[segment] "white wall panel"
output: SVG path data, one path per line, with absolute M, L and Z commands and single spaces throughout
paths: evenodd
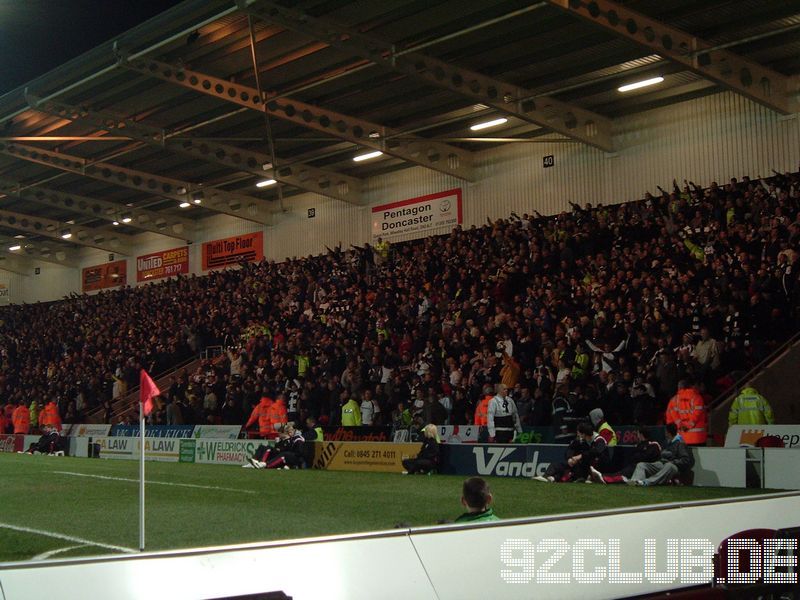
M 31 275 L 24 277 L 24 297 L 15 299 L 15 304 L 23 301 L 28 303 L 45 302 L 59 299 L 71 293 L 81 293 L 81 270 L 49 263 L 36 263 L 40 270 L 39 274 L 35 274 L 32 268 Z
M 359 207 L 310 193 L 286 199 L 283 212 L 276 214 L 274 226 L 266 227 L 222 214 L 200 221 L 197 241 L 190 246 L 190 271 L 201 274 L 201 242 L 260 230 L 264 231 L 266 258 L 275 260 L 324 252 L 326 246 L 360 244 L 371 241 L 371 206 L 411 198 L 459 187 L 463 190 L 464 226 L 483 225 L 487 218 L 507 217 L 511 211 L 551 214 L 570 209 L 568 202 L 617 203 L 640 198 L 648 190 L 655 193 L 657 184 L 668 190 L 673 178 L 688 179 L 702 185 L 725 182 L 731 177 L 770 175 L 772 167 L 780 171 L 796 170 L 800 161 L 800 119 L 795 114 L 785 118 L 738 95 L 726 92 L 615 120 L 615 152 L 610 154 L 569 141 L 511 144 L 476 154 L 477 183 L 469 183 L 418 166 L 364 181 L 364 194 L 369 206 Z M 23 287 L 26 301 L 53 299 L 80 288 L 80 273 L 67 270 L 29 281 Z M 129 280 L 135 282 L 135 256 L 179 246 L 181 241 L 149 233 L 135 237 L 137 246 L 128 263 Z M 85 250 L 82 267 L 107 261 L 107 252 Z M 555 166 L 545 169 L 541 162 L 545 155 L 554 155 Z M 315 208 L 315 218 L 308 218 L 308 208 Z

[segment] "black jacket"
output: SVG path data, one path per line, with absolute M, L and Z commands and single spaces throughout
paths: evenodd
M 694 457 L 680 436 L 677 436 L 665 446 L 661 453 L 661 460 L 665 462 L 671 462 L 678 468 L 679 472 L 685 472 L 690 470 L 694 465 Z
M 439 463 L 440 449 L 439 445 L 435 439 L 426 437 L 423 442 L 421 449 L 416 458 L 429 460 L 435 463 Z

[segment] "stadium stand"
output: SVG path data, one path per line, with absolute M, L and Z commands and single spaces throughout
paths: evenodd
M 284 394 L 289 412 L 319 417 L 330 425 L 340 423 L 341 405 L 352 398 L 374 412 L 372 422 L 390 424 L 398 402 L 407 403 L 418 422 L 462 424 L 471 422 L 484 385 L 502 380 L 512 389 L 525 424 L 549 425 L 553 398 L 566 398 L 577 417 L 599 405 L 612 423 L 658 423 L 679 379 L 691 378 L 707 397 L 730 385 L 731 375 L 753 366 L 798 328 L 797 262 L 800 250 L 800 177 L 797 173 L 700 187 L 691 183 L 639 201 L 610 206 L 572 205 L 573 211 L 553 216 L 515 214 L 480 227 L 393 245 L 387 261 L 377 260 L 373 247 L 333 248 L 321 256 L 251 264 L 201 277 L 182 277 L 162 283 L 66 299 L 55 303 L 3 308 L 3 401 L 57 400 L 66 422 L 135 386 L 140 366 L 158 375 L 210 345 L 224 346 L 225 356 L 173 377 L 161 406 L 151 417 L 154 423 L 243 423 L 262 395 Z

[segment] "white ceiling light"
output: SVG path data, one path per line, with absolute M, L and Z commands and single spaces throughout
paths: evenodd
M 115 226 L 119 226 L 120 224 L 120 222 L 116 220 L 115 220 L 111 223 Z
M 192 205 L 188 202 L 183 202 L 179 204 L 180 209 L 181 208 L 187 208 L 191 206 Z
M 652 78 L 629 84 L 621 86 L 618 89 L 619 92 L 626 92 L 660 83 L 664 81 L 664 77 L 658 76 L 653 78 Z
M 132 221 L 132 217 L 128 214 L 124 214 L 122 217 L 121 222 L 126 224 L 131 222 Z
M 19 245 L 13 245 L 15 246 L 10 246 L 9 249 L 11 251 L 16 251 L 21 249 L 21 246 Z
M 202 198 L 196 198 L 193 200 L 194 204 L 198 205 L 202 203 Z
M 478 131 L 489 128 L 505 124 L 509 119 L 503 117 L 484 122 L 473 125 L 469 128 L 473 131 Z
M 72 237 L 72 234 L 70 230 L 68 229 L 66 229 L 62 231 L 61 236 L 64 239 L 68 239 Z
M 375 151 L 356 156 L 352 159 L 356 162 L 359 162 L 367 160 L 378 157 L 383 155 L 383 152 L 379 151 Z
M 265 180 L 259 181 L 256 185 L 256 187 L 261 188 L 273 185 L 277 183 L 275 179 L 267 179 L 269 180 Z

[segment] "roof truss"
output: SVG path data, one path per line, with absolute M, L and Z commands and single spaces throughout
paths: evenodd
M 116 203 L 80 195 L 72 194 L 40 186 L 23 186 L 21 183 L 0 178 L 0 191 L 4 194 L 43 205 L 57 207 L 93 218 L 121 222 L 125 219 L 125 226 L 160 234 L 187 241 L 195 241 L 194 225 L 190 221 L 180 219 L 161 213 L 144 209 L 123 207 Z
M 56 240 L 67 240 L 71 243 L 100 249 L 105 251 L 124 254 L 130 254 L 131 243 L 128 237 L 118 233 L 110 234 L 102 230 L 73 224 L 67 224 L 53 220 L 5 210 L 0 210 L 0 225 L 32 235 L 47 237 Z M 65 230 L 69 230 L 69 237 L 65 237 Z
M 797 111 L 797 102 L 792 96 L 796 91 L 796 83 L 790 78 L 724 49 L 715 50 L 709 42 L 644 15 L 621 4 L 608 0 L 547 0 L 552 4 L 561 8 L 576 16 L 600 26 L 651 50 L 668 59 L 683 65 L 698 74 L 780 113 L 789 114 Z
M 112 134 L 125 136 L 151 145 L 239 171 L 247 172 L 262 178 L 269 178 L 308 191 L 358 205 L 362 204 L 360 179 L 300 162 L 291 163 L 276 159 L 277 168 L 272 168 L 269 155 L 206 140 L 201 141 L 190 138 L 172 139 L 161 129 L 104 111 L 95 111 L 51 100 L 42 100 L 28 95 L 29 106 L 37 110 L 71 120 L 83 120 Z
M 204 208 L 262 224 L 271 225 L 271 213 L 275 211 L 266 201 L 248 196 L 211 188 L 206 188 L 199 184 L 183 181 L 126 168 L 103 162 L 93 162 L 83 158 L 27 145 L 0 141 L 0 153 L 75 174 L 92 178 L 152 195 L 161 196 L 183 202 L 200 201 Z
M 267 0 L 237 0 L 240 7 L 247 14 L 308 36 L 384 67 L 473 99 L 504 113 L 549 129 L 573 139 L 599 148 L 605 151 L 612 151 L 612 123 L 610 119 L 579 107 L 535 92 L 452 64 L 420 53 L 403 51 L 377 37 L 361 33 L 353 29 L 288 8 Z
M 264 100 L 256 89 L 179 66 L 173 66 L 151 59 L 140 58 L 129 61 L 122 56 L 118 56 L 121 65 L 144 75 L 157 78 L 216 98 L 261 112 L 265 110 L 272 116 L 311 129 L 323 132 L 335 138 L 377 150 L 418 165 L 463 179 L 473 181 L 472 155 L 469 151 L 442 143 L 403 133 L 391 128 L 285 97 Z

